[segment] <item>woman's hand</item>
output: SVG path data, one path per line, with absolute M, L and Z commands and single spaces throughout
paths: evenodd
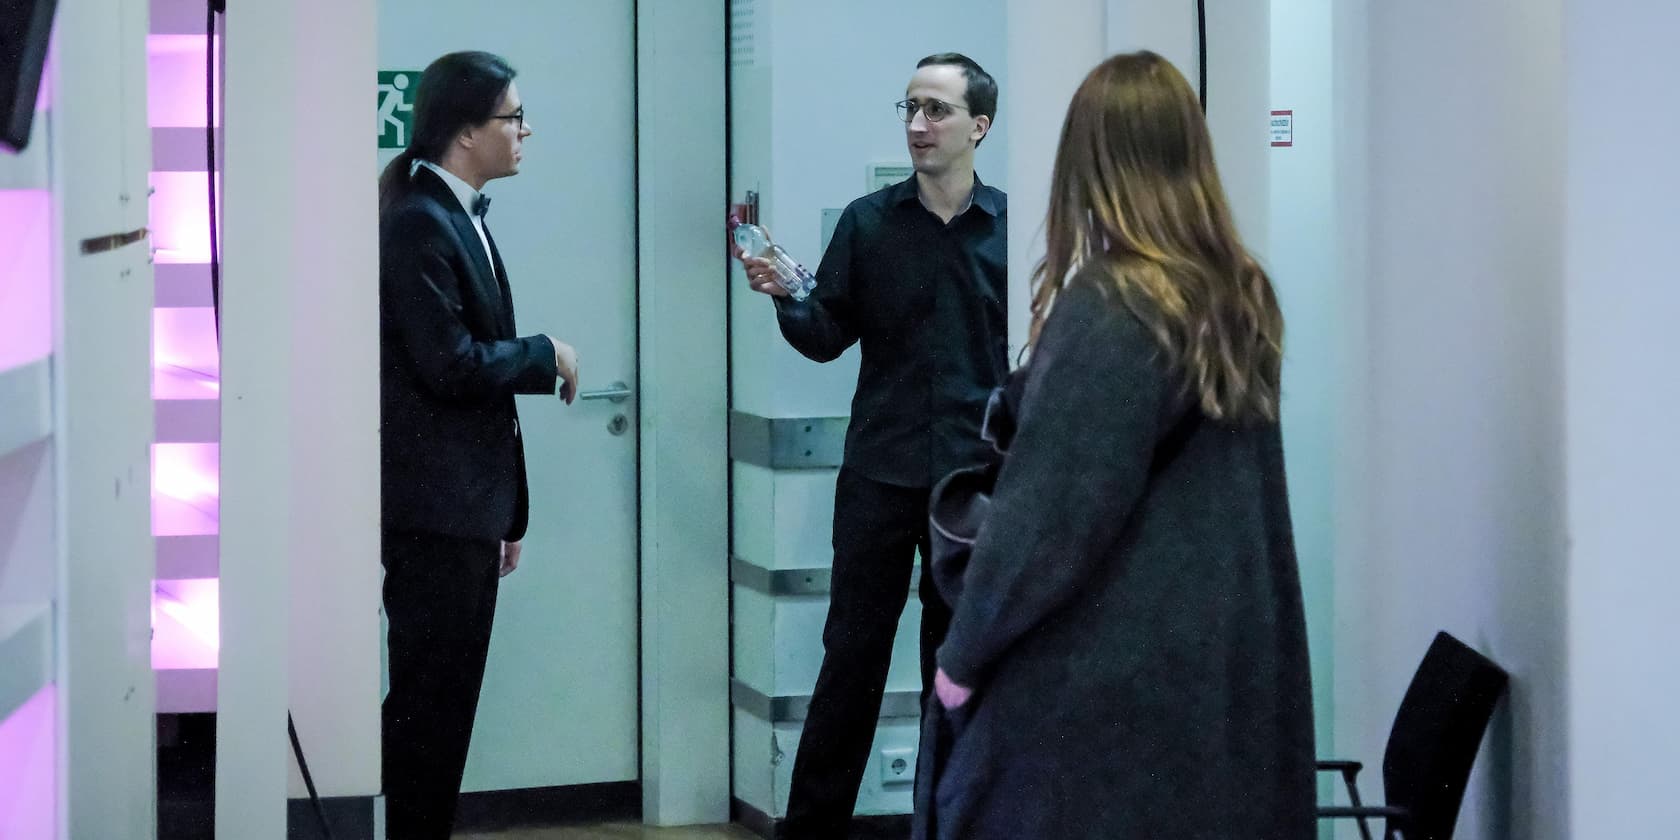
M 943 706 L 947 709 L 956 709 L 967 703 L 973 694 L 973 689 L 956 684 L 941 668 L 936 671 L 934 684 L 935 692 Z

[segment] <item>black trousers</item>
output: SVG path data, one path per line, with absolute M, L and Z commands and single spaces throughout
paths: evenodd
M 451 833 L 490 642 L 499 577 L 500 541 L 466 540 L 431 534 L 386 531 L 383 535 L 384 601 L 388 622 L 389 690 L 382 707 L 383 744 L 382 769 L 387 811 L 387 836 L 392 840 L 446 840 Z
M 951 612 L 934 587 L 927 564 L 929 489 L 900 487 L 874 481 L 843 467 L 836 485 L 830 606 L 823 635 L 825 653 L 795 759 L 785 831 L 790 840 L 845 838 L 855 806 L 858 790 L 874 739 L 899 620 L 908 596 L 916 552 L 925 559 L 918 589 L 923 607 L 920 633 L 922 693 L 924 704 L 932 689 L 936 653 L 950 623 Z

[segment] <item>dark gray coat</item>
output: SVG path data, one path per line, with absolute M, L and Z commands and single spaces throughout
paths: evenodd
M 1013 440 L 973 547 L 939 665 L 957 682 L 976 689 L 972 700 L 956 710 L 928 709 L 918 790 L 918 838 L 1067 838 L 1209 840 L 1314 837 L 1314 749 L 1307 639 L 1288 508 L 1279 428 L 1274 424 L 1237 425 L 1210 420 L 1186 403 L 1145 326 L 1101 282 L 1081 275 L 1060 296 L 1028 367 Z

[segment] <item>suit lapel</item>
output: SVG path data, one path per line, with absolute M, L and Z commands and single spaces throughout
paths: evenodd
M 510 287 L 505 266 L 490 230 L 486 224 L 485 232 L 490 248 L 495 277 L 500 294 L 499 321 L 504 337 L 512 337 L 517 334 L 514 318 Z
M 415 175 L 428 194 L 444 208 L 458 237 L 472 273 L 471 282 L 490 310 L 496 313 L 496 328 L 502 333 L 497 337 L 509 337 L 512 331 L 503 326 L 509 318 L 503 286 L 468 214 L 445 182 L 428 168 L 422 167 Z

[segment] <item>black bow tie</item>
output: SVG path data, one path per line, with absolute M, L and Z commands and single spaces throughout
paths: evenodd
M 486 215 L 490 205 L 491 200 L 488 196 L 480 194 L 474 200 L 472 208 L 472 214 L 481 218 Z

